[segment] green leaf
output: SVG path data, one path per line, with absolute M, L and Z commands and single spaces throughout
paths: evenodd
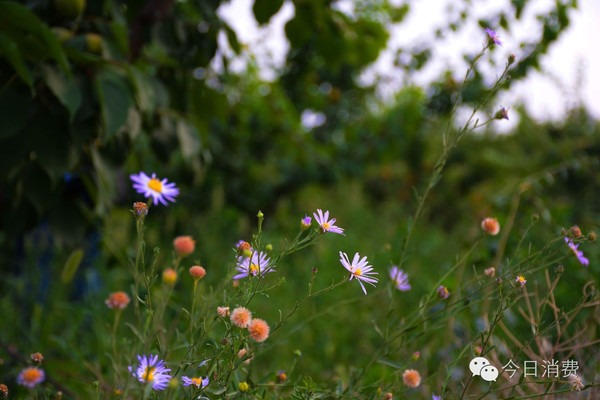
M 0 1 L 0 25 L 15 27 L 27 33 L 31 33 L 38 37 L 41 41 L 45 43 L 50 55 L 63 69 L 69 76 L 71 73 L 67 58 L 55 34 L 50 30 L 48 26 L 39 19 L 38 16 L 31 11 L 25 6 L 15 2 L 9 1 Z
M 32 92 L 34 91 L 33 86 L 33 79 L 30 72 L 28 67 L 24 62 L 18 49 L 17 44 L 4 34 L 0 32 L 0 48 L 3 54 L 16 71 L 21 78 L 29 87 Z
M 72 121 L 81 105 L 82 99 L 81 93 L 74 79 L 70 78 L 61 70 L 48 66 L 43 66 L 42 69 L 45 81 L 54 94 L 65 107 L 69 111 Z
M 77 248 L 71 253 L 64 266 L 61 275 L 61 279 L 62 283 L 69 283 L 78 269 L 83 258 L 84 252 L 81 248 Z
M 228 39 L 228 41 L 233 51 L 238 55 L 239 55 L 241 51 L 241 47 L 236 34 L 227 24 L 224 24 L 224 28 Z
M 153 81 L 149 79 L 148 74 L 146 74 L 142 71 L 134 66 L 127 66 L 127 73 L 130 83 L 134 89 L 134 94 L 137 105 L 140 111 L 141 111 L 147 115 L 151 115 L 156 107 L 157 103 L 157 94 L 155 90 Z
M 27 122 L 30 106 L 32 99 L 30 92 L 21 86 L 15 85 L 9 85 L 0 89 L 0 140 L 11 138 L 19 132 Z
M 255 0 L 253 8 L 253 12 L 257 22 L 261 25 L 268 23 L 271 17 L 276 14 L 283 4 L 283 0 Z
M 122 127 L 127 123 L 129 108 L 134 105 L 132 93 L 124 76 L 121 75 L 110 69 L 106 69 L 97 76 L 95 83 L 97 93 L 101 108 L 105 135 L 105 139 L 109 139 Z

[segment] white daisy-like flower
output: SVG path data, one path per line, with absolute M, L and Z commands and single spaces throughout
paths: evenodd
M 179 189 L 176 188 L 175 183 L 169 183 L 166 178 L 161 180 L 156 177 L 156 174 L 153 173 L 151 177 L 142 171 L 138 174 L 134 174 L 130 175 L 130 179 L 134 182 L 133 187 L 137 192 L 142 194 L 146 197 L 152 197 L 155 204 L 161 203 L 166 206 L 167 204 L 167 200 L 171 202 L 175 202 L 175 198 L 179 193 Z
M 365 282 L 373 286 L 378 282 L 378 279 L 370 276 L 378 274 L 377 272 L 374 272 L 372 266 L 369 265 L 366 256 L 361 259 L 359 253 L 355 253 L 351 264 L 347 255 L 348 254 L 339 252 L 341 258 L 340 259 L 341 264 L 351 273 L 350 280 L 356 278 L 361 286 L 366 296 L 367 292 L 363 282 Z

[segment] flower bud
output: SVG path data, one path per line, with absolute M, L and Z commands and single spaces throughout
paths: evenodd
M 41 364 L 44 358 L 42 354 L 38 352 L 31 354 L 31 356 L 30 356 L 33 363 L 38 365 Z
M 143 202 L 136 202 L 134 203 L 133 204 L 133 212 L 136 217 L 136 218 L 140 218 L 145 217 L 148 213 L 148 211 L 147 204 Z
M 508 109 L 504 107 L 501 107 L 496 113 L 494 116 L 495 119 L 504 119 L 509 120 L 508 115 Z
M 596 233 L 592 231 L 593 232 L 588 233 L 588 239 L 592 241 L 595 241 L 597 237 Z
M 570 228 L 571 233 L 574 238 L 578 238 L 582 237 L 582 233 L 580 228 L 576 225 Z
M 306 216 L 302 219 L 301 220 L 301 228 L 304 230 L 308 229 L 310 227 L 312 220 L 312 218 L 308 216 L 304 215 Z
M 285 371 L 278 371 L 277 376 L 276 375 L 278 383 L 284 383 L 287 379 L 287 373 L 286 375 Z
M 448 290 L 445 286 L 439 286 L 437 293 L 440 298 L 445 300 L 446 299 L 450 296 L 450 292 Z
M 481 223 L 481 228 L 486 232 L 491 235 L 496 235 L 498 234 L 500 230 L 500 226 L 497 219 L 495 218 L 485 218 Z
M 163 271 L 162 278 L 163 283 L 168 286 L 174 286 L 177 279 L 177 274 L 175 270 L 171 268 L 168 268 Z
M 193 277 L 194 281 L 197 281 L 201 279 L 205 276 L 206 272 L 206 270 L 201 266 L 192 266 L 189 270 L 190 275 Z
M 218 313 L 219 317 L 224 318 L 228 317 L 230 314 L 230 308 L 228 307 L 217 307 L 217 315 Z
M 109 309 L 122 309 L 127 306 L 130 301 L 129 297 L 126 293 L 122 291 L 118 291 L 110 294 L 109 298 L 105 300 L 105 303 Z
M 182 257 L 186 256 L 194 252 L 195 246 L 195 242 L 191 236 L 179 236 L 174 239 L 173 244 L 175 250 L 178 255 Z

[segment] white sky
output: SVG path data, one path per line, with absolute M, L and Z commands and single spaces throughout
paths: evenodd
M 600 0 L 579 0 L 579 8 L 571 13 L 571 23 L 568 29 L 550 49 L 549 53 L 541 59 L 542 72 L 532 71 L 526 80 L 514 83 L 510 91 L 500 94 L 498 106 L 508 107 L 524 103 L 530 114 L 541 120 L 559 120 L 564 117 L 567 110 L 583 102 L 594 117 L 600 119 L 600 48 L 596 41 L 597 31 L 595 24 L 600 23 Z M 456 73 L 457 80 L 463 78 L 466 66 L 461 56 L 465 50 L 471 53 L 478 53 L 487 38 L 475 21 L 496 10 L 509 7 L 509 0 L 480 0 L 471 2 L 469 22 L 457 33 L 440 40 L 432 36 L 436 27 L 445 26 L 447 5 L 453 0 L 420 0 L 411 2 L 409 15 L 399 26 L 390 26 L 390 37 L 387 48 L 375 63 L 361 74 L 360 81 L 367 83 L 373 82 L 379 77 L 379 92 L 384 100 L 407 83 L 400 71 L 393 68 L 393 60 L 396 50 L 401 47 L 408 48 L 422 43 L 427 44 L 435 43 L 434 58 L 424 70 L 412 77 L 410 81 L 425 87 L 450 65 Z M 252 13 L 253 0 L 233 0 L 220 6 L 218 13 L 236 32 L 240 40 L 254 56 L 261 69 L 261 77 L 267 80 L 274 80 L 277 76 L 276 70 L 284 65 L 289 46 L 284 31 L 285 24 L 294 16 L 294 5 L 287 0 L 267 26 L 259 27 Z M 486 71 L 492 83 L 503 67 L 507 56 L 512 53 L 518 57 L 524 53 L 518 46 L 522 40 L 536 40 L 541 34 L 541 26 L 535 20 L 535 16 L 549 9 L 555 0 L 530 0 L 520 21 L 515 21 L 512 35 L 493 25 L 503 43 L 503 47 L 497 47 L 492 56 L 497 66 Z M 335 5 L 341 12 L 352 13 L 352 0 L 339 0 Z M 244 57 L 237 57 L 230 65 L 233 71 L 242 71 L 247 63 Z M 219 39 L 221 53 L 233 58 L 223 32 Z M 507 124 L 504 120 L 501 130 L 510 129 L 516 122 L 513 117 Z M 213 67 L 219 69 L 219 57 L 214 57 Z M 455 14 L 461 11 L 455 8 Z

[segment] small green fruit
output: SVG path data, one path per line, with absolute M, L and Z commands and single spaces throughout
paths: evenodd
M 85 35 L 87 47 L 87 50 L 92 53 L 97 54 L 101 54 L 102 52 L 102 38 L 99 34 L 93 33 L 86 33 Z

